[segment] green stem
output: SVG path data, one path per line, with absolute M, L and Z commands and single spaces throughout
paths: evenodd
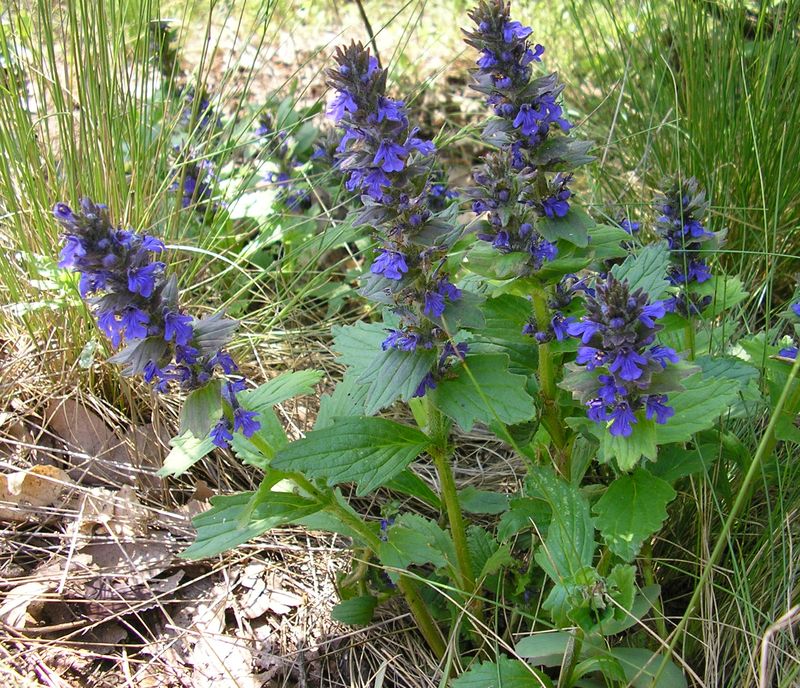
M 565 666 L 558 681 L 558 688 L 568 688 L 571 686 L 574 670 L 580 658 L 584 635 L 581 628 L 576 628 L 570 653 Z
M 764 458 L 773 451 L 776 443 L 775 429 L 783 409 L 790 396 L 790 389 L 800 367 L 800 356 L 798 356 L 790 371 L 788 378 L 773 411 L 772 415 L 729 514 L 718 537 L 716 544 L 703 569 L 682 618 L 674 630 L 665 655 L 653 679 L 653 684 L 657 683 L 687 626 L 698 604 L 700 596 L 723 552 L 728 545 L 728 538 L 741 510 L 749 498 L 751 487 L 757 476 Z
M 542 420 L 556 450 L 557 469 L 569 481 L 569 458 L 566 449 L 567 441 L 556 399 L 557 394 L 554 365 L 549 343 L 539 344 L 538 357 L 538 374 L 542 407 Z M 547 294 L 542 288 L 534 288 L 532 295 L 532 299 L 535 317 L 539 331 L 547 331 L 550 325 L 550 313 L 547 303 Z
M 685 326 L 685 330 L 688 352 L 688 360 L 694 360 L 696 355 L 696 343 L 694 321 L 690 318 Z
M 416 623 L 427 643 L 440 660 L 445 656 L 446 646 L 442 635 L 414 583 L 407 575 L 399 574 L 398 587 L 404 596 Z M 381 542 L 378 536 L 369 529 L 363 521 L 352 514 L 339 503 L 333 495 L 326 495 L 301 473 L 291 473 L 287 476 L 299 487 L 325 506 L 324 508 L 335 515 L 343 523 L 348 526 L 364 540 L 372 551 L 378 553 Z M 257 433 L 251 440 L 268 457 L 272 453 Z
M 475 593 L 475 583 L 467 541 L 465 525 L 462 510 L 459 502 L 456 485 L 450 462 L 452 456 L 449 446 L 448 437 L 449 431 L 448 424 L 443 415 L 426 395 L 428 426 L 428 432 L 434 444 L 427 451 L 432 458 L 439 478 L 441 495 L 447 514 L 455 549 L 459 570 L 461 589 L 469 594 Z
M 641 550 L 642 569 L 645 582 L 648 586 L 652 586 L 657 585 L 653 566 L 652 555 L 653 555 L 652 544 L 649 540 L 643 543 Z M 655 622 L 658 634 L 663 639 L 667 638 L 667 632 L 660 592 L 655 600 L 653 605 L 655 609 Z

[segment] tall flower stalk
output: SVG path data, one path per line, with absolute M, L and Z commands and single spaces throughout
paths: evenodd
M 91 306 L 99 327 L 109 338 L 114 348 L 124 347 L 109 360 L 124 365 L 124 375 L 140 375 L 159 392 L 166 392 L 172 387 L 188 392 L 205 386 L 215 378 L 221 378 L 220 396 L 223 402 L 223 413 L 211 430 L 212 442 L 223 449 L 237 431 L 250 438 L 260 427 L 256 413 L 243 408 L 237 401 L 237 393 L 244 389 L 245 381 L 235 361 L 224 347 L 236 329 L 237 322 L 226 319 L 220 312 L 198 320 L 180 308 L 176 276 L 167 274 L 165 262 L 158 259 L 166 248 L 160 239 L 112 224 L 106 206 L 82 198 L 78 212 L 63 202 L 56 204 L 53 213 L 62 228 L 63 245 L 58 266 L 80 273 L 79 292 Z
M 664 384 L 656 384 L 655 376 L 680 359 L 675 351 L 656 342 L 656 334 L 662 328 L 656 321 L 665 315 L 666 311 L 663 301 L 651 302 L 641 289 L 631 292 L 627 282 L 618 280 L 611 274 L 595 286 L 595 294 L 586 296 L 586 317 L 567 326 L 567 333 L 582 340 L 576 358 L 576 365 L 589 373 L 578 387 L 578 395 L 586 408 L 587 417 L 596 423 L 605 425 L 612 436 L 630 437 L 644 412 L 645 419 L 665 424 L 674 414 Z
M 416 396 L 423 396 L 443 375 L 450 359 L 466 354 L 466 345 L 453 343 L 454 332 L 448 331 L 442 319 L 451 306 L 463 298 L 461 290 L 452 283 L 445 264 L 447 253 L 458 233 L 452 226 L 437 216 L 431 205 L 437 201 L 442 186 L 434 180 L 434 143 L 419 136 L 419 128 L 410 126 L 405 103 L 386 96 L 386 72 L 361 44 L 354 43 L 334 54 L 338 68 L 328 70 L 328 83 L 336 92 L 327 112 L 342 132 L 335 163 L 345 176 L 345 188 L 361 195 L 362 205 L 354 224 L 372 226 L 379 245 L 362 292 L 391 309 L 399 317 L 399 325 L 388 329 L 381 348 L 410 352 L 420 349 L 438 351 L 437 363 L 419 381 Z

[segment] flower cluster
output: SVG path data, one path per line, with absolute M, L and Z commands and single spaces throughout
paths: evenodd
M 546 327 L 540 328 L 533 317 L 522 329 L 523 334 L 531 335 L 539 344 L 548 343 L 554 339 L 559 342 L 564 341 L 569 336 L 568 327 L 577 320 L 572 315 L 565 315 L 565 310 L 569 308 L 577 294 L 581 292 L 591 296 L 595 296 L 595 290 L 587 285 L 587 278 L 580 278 L 574 274 L 567 274 L 555 286 L 553 294 L 547 303 L 551 315 L 550 320 Z
M 668 397 L 663 393 L 665 385 L 656 385 L 655 376 L 666 368 L 669 363 L 677 363 L 680 359 L 674 350 L 656 343 L 656 334 L 662 327 L 655 322 L 666 314 L 664 302 L 658 301 L 649 304 L 647 295 L 640 289 L 632 293 L 627 282 L 618 280 L 610 273 L 605 280 L 595 286 L 595 295 L 586 295 L 586 316 L 579 321 L 567 324 L 567 333 L 581 340 L 575 363 L 592 372 L 591 381 L 581 390 L 581 398 L 587 408 L 587 417 L 598 423 L 607 423 L 611 435 L 627 437 L 632 434 L 634 425 L 638 422 L 636 412 L 644 407 L 646 419 L 654 419 L 656 423 L 663 424 L 674 414 L 674 409 L 667 405 Z
M 182 208 L 192 208 L 200 217 L 212 216 L 218 211 L 221 205 L 218 199 L 217 185 L 218 181 L 213 164 L 208 158 L 203 158 L 198 151 L 185 147 L 176 147 L 174 151 L 175 157 L 171 173 L 172 181 L 168 190 L 180 193 Z
M 172 383 L 186 392 L 203 386 L 219 373 L 225 378 L 221 387 L 223 397 L 228 403 L 232 420 L 223 415 L 212 438 L 218 446 L 225 446 L 224 438 L 230 439 L 230 429 L 239 430 L 249 438 L 259 427 L 255 413 L 242 408 L 236 400 L 236 393 L 244 388 L 245 380 L 238 373 L 238 367 L 224 346 L 236 327 L 236 322 L 225 319 L 221 313 L 197 320 L 180 309 L 175 278 L 166 276 L 166 264 L 158 258 L 166 248 L 160 239 L 112 225 L 106 207 L 83 198 L 76 213 L 65 202 L 55 205 L 54 215 L 62 228 L 63 245 L 58 266 L 80 273 L 79 292 L 92 306 L 98 325 L 109 338 L 114 348 L 127 345 L 110 360 L 124 365 L 126 375 L 140 374 L 160 392 L 165 392 Z
M 467 191 L 472 200 L 472 211 L 479 215 L 486 213 L 485 220 L 474 223 L 478 239 L 489 242 L 501 253 L 522 252 L 529 254 L 529 265 L 533 271 L 540 269 L 544 262 L 552 260 L 557 256 L 557 246 L 543 238 L 541 234 L 534 229 L 537 217 L 547 214 L 535 190 L 536 173 L 530 170 L 516 171 L 511 169 L 509 156 L 500 152 L 485 155 L 483 167 L 474 174 L 475 186 Z M 549 205 L 549 212 L 556 213 L 555 206 Z M 557 208 L 560 213 L 564 208 Z
M 300 210 L 308 210 L 312 204 L 312 197 L 308 190 L 298 185 L 294 175 L 296 169 L 305 163 L 294 156 L 289 144 L 289 133 L 285 130 L 275 130 L 272 116 L 268 113 L 264 113 L 259 118 L 255 133 L 259 141 L 261 149 L 258 154 L 264 155 L 276 165 L 277 169 L 267 174 L 265 180 L 279 188 L 276 201 L 289 211 Z
M 474 76 L 476 82 L 473 87 L 486 96 L 486 101 L 501 120 L 495 123 L 490 133 L 501 136 L 511 146 L 515 167 L 520 169 L 527 164 L 524 152 L 537 147 L 546 140 L 554 125 L 566 133 L 572 125 L 564 118 L 563 110 L 557 101 L 563 88 L 555 74 L 532 80 L 532 63 L 540 62 L 545 47 L 528 41 L 533 29 L 510 19 L 510 4 L 504 0 L 485 0 L 468 14 L 477 26 L 477 31 L 466 32 L 466 43 L 480 51 Z
M 190 134 L 198 135 L 213 133 L 222 127 L 222 121 L 212 106 L 210 96 L 203 85 L 199 89 L 194 86 L 187 86 L 183 92 L 183 109 L 181 115 L 181 124 L 189 128 Z
M 668 276 L 672 284 L 684 287 L 679 294 L 670 298 L 666 305 L 668 310 L 686 316 L 699 314 L 712 300 L 711 296 L 700 297 L 689 289 L 690 284 L 700 284 L 710 279 L 712 274 L 702 252 L 715 248 L 719 243 L 719 237 L 705 228 L 702 222 L 709 206 L 704 191 L 698 189 L 698 182 L 694 177 L 683 181 L 675 180 L 666 185 L 666 191 L 655 200 L 661 214 L 656 221 L 656 232 L 667 240 L 671 255 L 671 262 Z
M 477 222 L 478 238 L 490 242 L 501 252 L 526 251 L 530 254 L 529 269 L 535 271 L 556 256 L 557 248 L 537 231 L 536 219 L 554 220 L 563 218 L 569 213 L 572 175 L 562 171 L 592 159 L 584 155 L 589 145 L 563 136 L 571 127 L 558 100 L 563 89 L 555 73 L 532 79 L 532 64 L 540 61 L 545 48 L 529 41 L 533 30 L 510 18 L 510 8 L 507 0 L 484 0 L 469 13 L 477 29 L 465 32 L 466 43 L 480 51 L 474 75 L 473 88 L 484 95 L 496 118 L 489 121 L 483 130 L 483 140 L 499 148 L 501 152 L 484 156 L 484 164 L 474 175 L 476 186 L 472 189 L 473 211 L 479 214 L 488 212 L 488 223 Z M 556 170 L 563 170 L 550 176 Z
M 337 51 L 335 57 L 338 67 L 328 71 L 328 83 L 336 92 L 327 112 L 342 130 L 342 136 L 336 150 L 335 164 L 345 177 L 346 189 L 361 194 L 362 206 L 354 224 L 373 226 L 380 245 L 362 293 L 390 306 L 400 318 L 399 327 L 390 330 L 383 344 L 384 350 L 395 349 L 406 351 L 444 347 L 452 333 L 446 332 L 440 319 L 449 305 L 462 299 L 461 290 L 451 283 L 444 267 L 447 251 L 457 236 L 450 225 L 437 216 L 430 200 L 447 193 L 439 184 L 432 184 L 435 147 L 432 142 L 420 137 L 418 128 L 410 126 L 404 102 L 386 96 L 386 72 L 362 45 L 354 43 Z M 430 373 L 418 391 L 420 395 L 433 386 L 440 373 L 439 367 Z

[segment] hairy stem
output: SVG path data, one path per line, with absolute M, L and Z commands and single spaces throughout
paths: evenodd
M 439 478 L 441 495 L 447 514 L 458 562 L 461 589 L 468 593 L 475 593 L 475 584 L 469 552 L 463 515 L 459 501 L 454 477 L 450 463 L 452 456 L 448 440 L 448 423 L 437 407 L 426 397 L 428 424 L 428 432 L 434 443 L 427 451 L 432 458 Z
M 301 473 L 291 473 L 287 476 L 300 488 L 322 504 L 326 510 L 333 514 L 342 522 L 358 534 L 372 552 L 378 552 L 380 547 L 380 538 L 370 530 L 363 521 L 351 513 L 340 504 L 332 494 L 325 494 Z M 427 643 L 440 660 L 445 656 L 446 648 L 443 637 L 414 583 L 408 576 L 400 574 L 398 587 L 404 596 L 416 623 Z M 267 457 L 271 454 L 269 448 L 257 434 L 250 439 Z
M 565 451 L 567 443 L 561 418 L 556 399 L 557 392 L 552 354 L 548 343 L 539 344 L 538 357 L 538 374 L 542 407 L 542 422 L 551 438 L 556 452 L 557 469 L 569 481 L 569 454 Z M 550 325 L 550 313 L 547 303 L 546 292 L 539 287 L 533 290 L 532 298 L 535 317 L 539 331 L 546 331 Z

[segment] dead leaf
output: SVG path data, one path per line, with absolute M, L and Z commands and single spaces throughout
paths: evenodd
M 128 486 L 124 486 L 116 492 L 103 488 L 93 488 L 81 491 L 77 498 L 77 503 L 74 507 L 77 511 L 77 518 L 67 526 L 67 532 L 71 535 L 91 535 L 96 532 L 103 534 L 112 533 L 120 539 L 142 537 L 147 534 L 150 515 L 148 511 L 140 502 L 134 489 Z
M 46 412 L 49 428 L 63 440 L 70 451 L 70 461 L 74 467 L 68 471 L 74 480 L 87 485 L 135 485 L 137 476 L 136 462 L 125 442 L 114 433 L 96 413 L 74 399 L 69 398 L 59 401 L 52 401 Z M 146 441 L 135 432 L 128 433 L 135 444 L 145 446 Z
M 263 615 L 269 611 L 278 616 L 286 615 L 302 604 L 303 598 L 295 593 L 285 590 L 281 577 L 268 572 L 265 566 L 261 564 L 250 564 L 244 570 L 239 580 L 239 584 L 245 589 L 239 598 L 242 614 L 247 618 L 254 619 Z
M 35 619 L 28 614 L 29 606 L 45 593 L 53 589 L 55 582 L 39 581 L 34 581 L 19 585 L 9 591 L 3 604 L 0 608 L 0 621 L 17 629 L 25 628 L 28 623 L 35 623 Z
M 26 471 L 21 471 L 6 475 L 0 475 L 0 520 L 23 522 L 34 518 L 42 522 L 49 514 L 41 509 L 62 504 L 64 496 L 72 482 L 68 474 L 57 467 L 46 465 L 37 465 Z
M 210 488 L 205 480 L 196 480 L 194 491 L 189 500 L 196 500 L 200 502 L 207 501 L 217 493 Z
M 98 567 L 98 573 L 104 576 L 111 576 L 125 578 L 131 585 L 138 584 L 144 584 L 167 569 L 171 564 L 176 547 L 164 542 L 136 540 L 132 542 L 115 542 L 91 543 L 81 550 L 83 554 L 89 554 L 92 558 L 92 563 Z

